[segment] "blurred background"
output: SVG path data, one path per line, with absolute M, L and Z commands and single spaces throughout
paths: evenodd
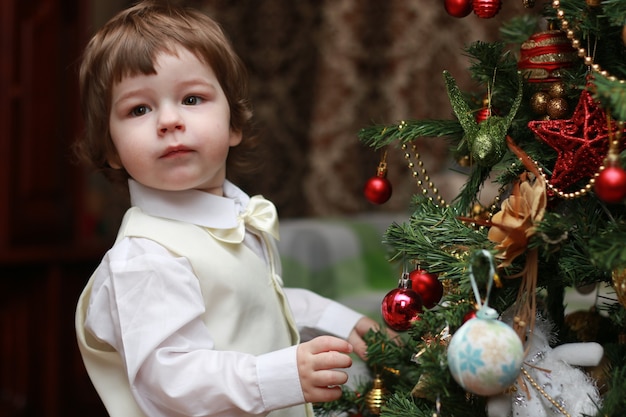
M 260 133 L 271 152 L 260 176 L 239 185 L 251 194 L 261 193 L 275 202 L 284 221 L 355 217 L 375 213 L 392 218 L 407 212 L 410 198 L 417 188 L 401 149 L 387 149 L 388 177 L 394 187 L 391 199 L 383 205 L 374 206 L 363 197 L 364 182 L 374 175 L 382 154 L 360 144 L 357 137 L 359 129 L 375 124 L 394 124 L 406 119 L 442 119 L 453 117 L 440 73 L 447 68 L 464 89 L 472 89 L 462 48 L 472 41 L 496 39 L 501 22 L 523 11 L 522 0 L 506 2 L 494 19 L 480 19 L 473 15 L 459 20 L 447 14 L 441 0 L 334 0 L 330 1 L 310 0 L 190 0 L 182 2 L 203 10 L 220 21 L 250 71 L 251 96 Z M 82 129 L 76 79 L 81 51 L 93 32 L 119 10 L 132 3 L 120 0 L 4 0 L 0 1 L 0 295 L 0 416 L 106 416 L 84 370 L 75 344 L 73 317 L 77 297 L 114 237 L 126 204 L 126 196 L 72 161 L 70 146 Z M 456 162 L 449 159 L 445 140 L 422 138 L 415 142 L 426 169 L 446 200 L 455 195 L 464 180 L 452 170 Z

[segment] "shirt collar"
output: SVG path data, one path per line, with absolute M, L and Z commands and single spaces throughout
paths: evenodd
M 131 179 L 129 183 L 129 188 L 131 205 L 138 207 L 146 213 L 155 216 L 195 224 L 200 226 L 218 229 L 229 229 L 238 225 L 238 216 L 245 210 L 251 197 L 226 179 L 223 186 L 224 197 L 197 190 L 167 191 L 147 187 Z

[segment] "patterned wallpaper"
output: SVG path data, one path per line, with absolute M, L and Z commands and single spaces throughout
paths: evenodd
M 375 1 L 345 0 L 269 0 L 257 1 L 195 0 L 192 4 L 203 9 L 221 22 L 250 71 L 252 98 L 264 141 L 271 151 L 262 176 L 240 184 L 250 193 L 261 193 L 275 202 L 282 217 L 331 216 L 367 211 L 401 211 L 407 209 L 411 196 L 417 189 L 401 150 L 395 147 L 388 150 L 389 179 L 394 189 L 391 199 L 382 206 L 374 206 L 364 199 L 362 189 L 366 179 L 375 174 L 380 154 L 358 142 L 357 133 L 361 128 L 375 123 L 392 124 L 404 119 L 447 118 L 452 116 L 441 73 L 445 69 L 449 70 L 463 88 L 472 88 L 466 70 L 468 63 L 461 49 L 472 41 L 497 39 L 499 26 L 517 13 L 528 13 L 520 1 L 503 1 L 503 8 L 494 19 L 481 19 L 472 14 L 463 19 L 453 18 L 445 12 L 442 1 L 426 0 L 397 0 Z M 464 179 L 450 173 L 445 139 L 421 138 L 417 148 L 432 179 L 447 199 L 455 194 Z M 542 6 L 538 1 L 535 10 L 539 11 Z

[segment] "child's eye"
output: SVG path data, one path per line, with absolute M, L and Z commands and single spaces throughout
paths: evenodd
M 142 105 L 133 108 L 130 113 L 131 115 L 136 117 L 144 115 L 150 111 L 150 109 L 146 106 Z
M 185 98 L 184 97 L 183 104 L 187 105 L 191 105 L 191 106 L 200 104 L 202 100 L 200 97 L 196 96 L 189 96 Z

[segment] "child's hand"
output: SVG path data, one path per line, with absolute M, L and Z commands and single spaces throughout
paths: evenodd
M 380 331 L 380 326 L 376 321 L 368 317 L 363 317 L 356 323 L 347 340 L 352 344 L 354 351 L 362 360 L 366 360 L 367 345 L 363 339 L 363 337 L 369 330 Z M 386 332 L 391 339 L 395 339 L 399 335 L 391 329 L 385 329 Z
M 339 386 L 347 382 L 349 376 L 344 372 L 340 371 L 335 368 L 349 368 L 352 364 L 352 360 L 349 355 L 353 350 L 352 345 L 346 341 L 332 336 L 321 336 L 300 344 L 297 349 L 297 364 L 301 385 L 306 402 L 326 402 L 336 400 L 341 397 L 341 390 Z

